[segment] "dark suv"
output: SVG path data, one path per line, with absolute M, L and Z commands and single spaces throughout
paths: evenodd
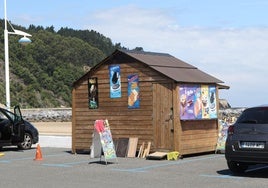
M 0 108 L 0 149 L 4 146 L 17 146 L 21 149 L 30 149 L 32 145 L 37 143 L 39 139 L 39 135 L 38 131 L 30 122 L 23 120 L 19 106 L 14 107 L 14 113 L 11 112 L 3 108 Z
M 227 161 L 227 164 L 230 170 L 235 173 L 242 173 L 247 169 L 249 165 L 260 164 L 268 164 L 268 105 L 264 105 L 266 106 L 261 106 L 249 108 L 243 111 L 242 113 L 235 123 L 235 124 L 229 127 L 228 132 L 225 149 L 225 157 Z

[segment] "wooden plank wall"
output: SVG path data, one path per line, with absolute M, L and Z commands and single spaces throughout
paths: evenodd
M 218 133 L 217 120 L 199 120 L 197 121 L 182 121 L 181 124 L 182 125 L 181 130 L 181 137 L 180 152 L 182 155 L 198 153 L 213 151 L 215 151 L 215 149 L 217 141 Z
M 108 64 L 105 64 L 96 71 L 91 77 L 98 77 L 98 91 L 99 109 L 88 109 L 88 91 L 87 78 L 74 87 L 73 101 L 75 101 L 73 112 L 73 134 L 72 151 L 74 152 L 80 150 L 89 150 L 91 145 L 93 128 L 95 120 L 100 119 L 107 119 L 110 124 L 113 139 L 123 138 L 127 135 L 130 137 L 139 137 L 139 145 L 143 142 L 153 141 L 152 112 L 153 108 L 152 103 L 152 82 L 157 82 L 166 79 L 141 63 L 134 62 L 124 63 L 116 62 L 112 64 L 120 65 L 121 72 L 122 98 L 112 99 L 110 98 L 109 79 L 109 69 Z M 128 109 L 127 86 L 127 76 L 131 74 L 139 74 L 140 102 L 140 109 Z

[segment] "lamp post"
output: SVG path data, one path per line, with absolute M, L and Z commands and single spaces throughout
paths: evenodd
M 23 36 L 19 41 L 19 42 L 23 44 L 27 44 L 31 42 L 32 41 L 28 38 L 26 38 L 31 36 L 31 35 L 25 32 L 19 30 L 15 30 L 9 22 L 9 24 L 11 27 L 13 31 L 11 32 L 8 31 L 7 26 L 8 21 L 7 18 L 6 0 L 4 0 L 4 27 L 5 25 L 4 32 L 4 37 L 5 55 L 5 71 L 6 89 L 6 107 L 9 111 L 10 109 L 10 89 L 9 72 L 9 53 L 8 38 L 8 34 L 11 34 Z

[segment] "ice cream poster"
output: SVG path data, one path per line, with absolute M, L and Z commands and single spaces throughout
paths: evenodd
M 140 106 L 139 91 L 139 87 L 138 83 L 139 83 L 138 75 L 134 75 L 136 74 L 132 75 L 129 75 L 128 78 L 128 108 L 139 108 Z
M 201 106 L 202 110 L 201 108 L 202 112 L 202 119 L 206 119 L 210 117 L 209 110 L 209 104 L 208 97 L 209 99 L 208 95 L 209 91 L 208 90 L 208 86 L 206 85 L 201 85 L 201 100 L 202 104 Z
M 111 65 L 110 67 L 109 65 L 109 69 L 110 85 L 110 98 L 120 98 L 121 96 L 121 81 L 120 76 L 121 78 L 120 73 L 120 66 L 118 65 Z
M 216 150 L 224 151 L 225 149 L 225 145 L 227 137 L 227 132 L 229 127 L 228 123 L 222 120 L 220 120 L 219 123 L 219 128 L 218 139 L 217 143 Z
M 217 107 L 216 103 L 217 105 L 216 100 L 216 87 L 214 86 L 209 86 L 209 91 L 208 95 L 209 99 L 208 97 L 209 103 L 209 112 L 210 118 L 217 118 Z
M 208 119 L 217 118 L 216 103 L 216 88 L 215 86 L 201 85 L 182 85 L 180 88 L 179 92 L 180 100 L 180 116 L 181 120 L 185 120 L 204 119 Z
M 89 107 L 90 109 L 94 109 L 98 108 L 98 95 L 97 82 L 97 78 L 89 78 L 88 81 L 88 93 L 89 103 Z

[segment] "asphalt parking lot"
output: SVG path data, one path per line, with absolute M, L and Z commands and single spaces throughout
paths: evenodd
M 244 176 L 234 176 L 227 168 L 225 161 L 224 155 L 220 154 L 209 154 L 189 157 L 175 161 L 159 160 L 149 160 L 137 158 L 119 158 L 109 161 L 107 165 L 104 160 L 96 159 L 90 159 L 89 154 L 71 154 L 69 149 L 63 148 L 53 148 L 46 147 L 41 148 L 42 156 L 42 160 L 38 161 L 34 160 L 36 153 L 36 149 L 21 151 L 14 148 L 5 148 L 1 152 L 5 155 L 0 157 L 1 187 L 9 188 L 18 187 L 36 188 L 59 187 L 69 188 L 80 187 L 134 187 L 152 187 L 156 188 L 161 187 L 193 187 L 206 188 L 210 187 L 217 188 L 228 187 L 243 188 L 248 187 L 252 188 L 257 187 L 266 187 L 268 183 L 268 170 L 267 166 L 256 167 L 250 170 Z

